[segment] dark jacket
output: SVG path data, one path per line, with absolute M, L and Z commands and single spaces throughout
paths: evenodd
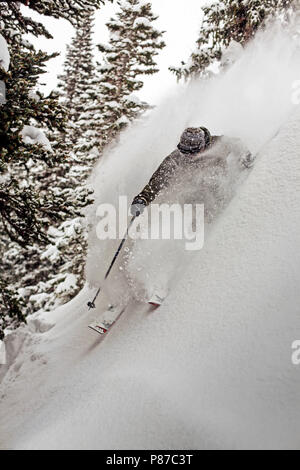
M 147 206 L 158 196 L 160 192 L 167 188 L 171 183 L 173 178 L 175 178 L 187 168 L 193 171 L 203 171 L 204 165 L 215 166 L 226 166 L 226 160 L 230 153 L 234 153 L 239 155 L 239 160 L 241 165 L 241 169 L 250 168 L 253 164 L 254 158 L 251 154 L 245 147 L 239 139 L 233 139 L 222 136 L 213 136 L 209 147 L 200 153 L 194 154 L 184 154 L 177 149 L 168 156 L 154 173 L 149 182 L 145 187 L 134 199 L 132 204 L 138 204 L 142 200 Z

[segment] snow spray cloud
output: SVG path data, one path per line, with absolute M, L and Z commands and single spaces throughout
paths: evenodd
M 188 251 L 198 251 L 202 249 L 204 244 L 204 204 L 171 204 L 154 204 L 150 206 L 149 211 L 146 207 L 143 214 L 135 219 L 128 233 L 128 238 L 135 240 L 186 240 L 185 249 Z M 118 209 L 111 204 L 102 204 L 98 206 L 96 215 L 102 219 L 97 223 L 96 230 L 97 236 L 99 240 L 109 240 L 123 239 L 124 234 L 127 230 L 128 224 L 128 200 L 126 196 L 120 196 Z
M 89 250 L 87 262 L 87 279 L 93 286 L 103 276 L 118 243 L 112 240 L 99 241 L 96 230 L 97 221 L 96 212 L 98 206 L 104 202 L 117 206 L 119 195 L 126 195 L 131 202 L 144 186 L 162 161 L 177 145 L 183 130 L 190 126 L 205 126 L 214 134 L 220 134 L 240 138 L 253 154 L 257 154 L 262 147 L 276 132 L 294 109 L 291 97 L 293 83 L 300 79 L 300 67 L 298 46 L 294 40 L 294 31 L 276 25 L 259 34 L 236 59 L 235 63 L 223 73 L 208 80 L 202 81 L 196 80 L 189 84 L 179 84 L 175 92 L 164 100 L 151 114 L 123 133 L 118 144 L 108 148 L 96 167 L 90 180 L 95 190 L 95 204 L 88 209 L 90 231 L 89 236 Z M 168 242 L 170 248 L 173 242 Z
M 299 105 L 300 103 L 300 80 L 295 80 L 292 85 L 292 95 L 291 99 L 293 104 L 295 105 Z
M 294 340 L 291 347 L 293 351 L 291 358 L 292 364 L 296 366 L 300 366 L 300 340 Z

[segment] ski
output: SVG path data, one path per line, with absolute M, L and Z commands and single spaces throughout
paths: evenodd
M 90 324 L 88 327 L 94 331 L 100 334 L 100 335 L 104 335 L 108 331 L 108 327 L 107 327 L 102 323 L 93 323 L 95 324 Z
M 104 312 L 102 320 L 98 322 L 94 322 L 87 326 L 90 328 L 90 329 L 101 335 L 105 335 L 112 327 L 126 310 L 126 307 L 119 309 L 115 307 L 111 307 L 105 312 Z
M 156 294 L 155 294 L 149 299 L 148 304 L 152 306 L 156 309 L 160 307 L 164 301 L 165 299 L 162 297 Z

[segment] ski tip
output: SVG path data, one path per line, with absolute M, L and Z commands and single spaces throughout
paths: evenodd
M 154 307 L 155 309 L 160 307 L 162 304 L 164 300 L 165 299 L 157 295 L 154 295 L 148 302 L 148 304 Z
M 87 327 L 101 335 L 105 335 L 103 334 L 107 333 L 108 329 L 103 326 L 104 325 L 99 324 L 95 324 L 95 325 L 92 324 Z
M 158 309 L 161 305 L 162 304 L 152 303 L 154 302 L 149 302 L 147 303 L 155 309 Z

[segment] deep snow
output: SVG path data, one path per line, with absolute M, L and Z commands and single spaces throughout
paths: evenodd
M 260 448 L 300 448 L 300 369 L 291 363 L 291 343 L 300 337 L 299 317 L 300 243 L 299 223 L 300 211 L 300 107 L 292 104 L 290 97 L 291 82 L 300 76 L 300 68 L 285 33 L 277 32 L 276 36 L 261 38 L 226 75 L 210 89 L 211 114 L 207 112 L 208 97 L 204 100 L 202 86 L 184 90 L 159 111 L 156 127 L 153 120 L 147 127 L 129 131 L 124 140 L 94 172 L 94 182 L 99 185 L 98 200 L 114 200 L 117 193 L 133 195 L 177 138 L 180 129 L 197 117 L 191 111 L 192 98 L 201 100 L 208 127 L 242 137 L 253 150 L 260 148 L 283 122 L 279 134 L 263 147 L 255 166 L 228 207 L 215 223 L 202 251 L 194 254 L 185 267 L 185 274 L 159 311 L 150 314 L 144 305 L 133 302 L 123 317 L 103 341 L 86 327 L 106 305 L 105 296 L 100 297 L 96 312 L 87 312 L 84 306 L 94 292 L 87 287 L 71 302 L 51 313 L 38 316 L 30 321 L 29 326 L 14 333 L 7 340 L 10 368 L 0 367 L 0 390 L 0 448 L 29 449 L 94 449 L 155 448 L 159 449 Z M 91 234 L 88 279 L 95 284 L 106 267 L 113 248 L 108 243 L 100 247 Z M 112 179 L 117 154 L 125 159 L 118 165 L 118 174 Z M 167 129 L 161 129 L 161 122 L 167 123 Z M 140 164 L 136 164 L 143 148 Z

